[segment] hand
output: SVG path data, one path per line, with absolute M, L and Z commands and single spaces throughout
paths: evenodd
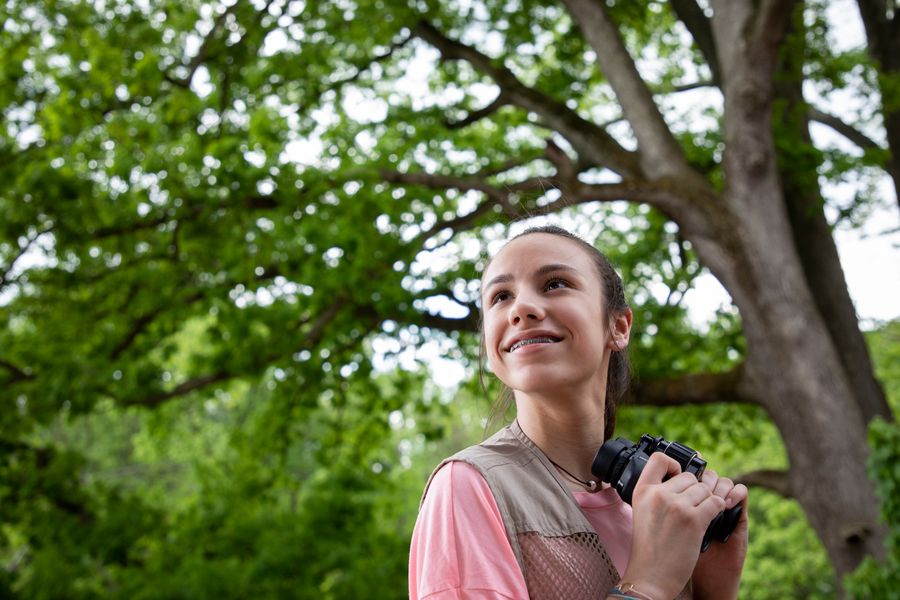
M 719 495 L 713 493 L 715 486 L 699 482 L 692 473 L 682 473 L 678 462 L 662 453 L 652 453 L 637 483 L 632 497 L 633 517 L 632 547 L 628 565 L 623 579 L 653 598 L 673 598 L 684 588 L 695 568 L 704 534 L 712 519 L 725 508 L 726 501 Z
M 747 551 L 748 539 L 748 524 L 747 509 L 748 489 L 742 484 L 735 485 L 732 480 L 720 476 L 714 471 L 708 470 L 703 474 L 702 482 L 714 495 L 723 499 L 727 508 L 741 504 L 743 508 L 738 524 L 728 541 L 724 544 L 714 540 L 708 550 L 699 557 L 692 576 L 694 595 L 696 599 L 709 598 L 737 598 L 740 577 Z

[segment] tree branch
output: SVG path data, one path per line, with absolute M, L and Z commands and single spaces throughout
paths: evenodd
M 203 298 L 205 294 L 198 292 L 181 301 L 174 300 L 174 301 L 167 300 L 159 306 L 135 319 L 130 329 L 123 339 L 110 351 L 110 360 L 116 360 L 130 347 L 141 333 L 154 322 L 159 315 L 176 302 L 183 302 L 183 306 L 187 306 Z
M 671 218 L 682 221 L 682 228 L 698 231 L 705 227 L 700 210 L 687 215 L 685 198 L 689 198 L 694 206 L 707 205 L 709 199 L 694 192 L 689 194 L 676 182 L 666 179 L 650 182 L 638 179 L 627 179 L 618 183 L 602 184 L 584 184 L 578 178 L 580 165 L 573 162 L 556 144 L 548 140 L 546 155 L 557 169 L 556 175 L 549 177 L 533 177 L 499 187 L 490 184 L 484 178 L 422 173 L 407 173 L 384 169 L 379 172 L 386 181 L 407 185 L 417 185 L 436 190 L 454 189 L 464 191 L 480 191 L 488 198 L 469 213 L 436 223 L 417 237 L 420 242 L 445 229 L 460 231 L 499 205 L 505 218 L 515 219 L 545 215 L 569 206 L 596 201 L 628 200 L 645 203 L 655 207 Z M 509 195 L 524 192 L 545 192 L 549 189 L 559 189 L 563 194 L 556 201 L 541 205 L 530 203 L 513 205 Z
M 754 26 L 754 38 L 758 43 L 775 50 L 785 34 L 791 14 L 798 0 L 762 0 L 757 2 L 758 6 Z
M 472 112 L 463 119 L 453 122 L 449 121 L 444 124 L 450 130 L 460 129 L 476 122 L 481 119 L 486 117 L 495 112 L 508 103 L 501 92 L 495 99 L 486 106 L 478 110 Z
M 240 5 L 240 2 L 235 2 L 216 18 L 210 31 L 204 38 L 195 56 L 193 56 L 187 65 L 181 65 L 187 70 L 187 74 L 183 77 L 178 77 L 164 72 L 164 78 L 174 85 L 184 88 L 189 88 L 197 70 L 209 57 L 212 42 L 217 41 L 219 32 L 224 25 L 229 15 L 233 14 Z
M 556 189 L 560 187 L 559 182 L 546 178 L 530 178 L 524 181 L 505 185 L 502 189 L 489 184 L 481 178 L 436 175 L 424 173 L 404 173 L 386 170 L 381 173 L 387 180 L 396 183 L 419 185 L 433 189 L 456 189 L 466 191 L 480 191 L 486 195 L 487 199 L 470 212 L 444 221 L 439 221 L 416 237 L 414 243 L 421 243 L 442 230 L 451 229 L 455 232 L 463 230 L 496 207 L 500 207 L 504 216 L 511 220 L 548 214 L 566 206 L 579 203 L 574 187 L 572 197 L 564 195 L 557 201 L 541 206 L 514 206 L 510 201 L 510 194 L 526 191 L 537 191 L 544 192 L 548 189 Z
M 643 171 L 650 178 L 683 176 L 691 172 L 682 148 L 672 134 L 653 98 L 652 93 L 638 72 L 633 60 L 625 46 L 617 27 L 611 20 L 603 3 L 595 0 L 563 0 L 595 54 L 598 65 L 614 90 L 624 114 L 638 140 L 639 152 Z
M 673 182 L 665 180 L 651 182 L 627 179 L 617 183 L 601 184 L 580 184 L 573 199 L 578 203 L 593 201 L 609 202 L 619 200 L 625 200 L 647 204 L 656 208 L 671 219 L 679 223 L 680 227 L 685 230 L 701 231 L 706 225 L 685 212 L 685 197 L 682 189 Z M 703 196 L 693 196 L 697 204 L 704 202 Z
M 6 360 L 0 358 L 0 367 L 4 368 L 12 373 L 12 379 L 6 382 L 9 383 L 14 383 L 19 381 L 35 379 L 35 375 L 26 369 L 21 368 Z
M 536 159 L 541 157 L 541 154 L 528 157 L 528 156 L 510 159 L 499 165 L 489 167 L 475 173 L 476 177 L 486 178 L 498 175 L 517 167 L 523 166 L 531 162 Z
M 885 76 L 878 79 L 882 97 L 881 105 L 887 142 L 890 152 L 885 169 L 893 180 L 897 201 L 900 202 L 900 110 L 895 102 L 886 101 L 892 94 L 887 83 L 891 77 L 900 76 L 900 7 L 894 3 L 893 14 L 889 15 L 888 3 L 884 0 L 857 0 L 868 42 L 867 50 Z
M 275 196 L 255 194 L 231 202 L 227 201 L 214 204 L 197 203 L 186 207 L 178 214 L 165 214 L 149 219 L 139 219 L 126 223 L 102 227 L 88 232 L 91 238 L 95 240 L 123 235 L 127 235 L 151 229 L 174 222 L 178 223 L 192 221 L 205 213 L 209 213 L 218 210 L 236 208 L 247 208 L 253 210 L 266 210 L 278 208 L 280 204 Z
M 888 70 L 894 61 L 900 62 L 900 58 L 893 56 L 894 45 L 898 44 L 896 38 L 897 28 L 900 27 L 900 11 L 895 9 L 893 18 L 888 17 L 888 3 L 884 0 L 857 0 L 857 3 L 868 41 L 868 50 L 870 55 L 880 63 L 881 68 Z
M 772 107 L 774 100 L 774 76 L 781 41 L 784 37 L 794 0 L 765 0 L 758 3 L 752 0 L 712 0 L 714 12 L 712 22 L 721 64 L 722 87 L 725 101 L 724 116 L 724 140 L 726 151 L 723 158 L 723 168 L 729 182 L 727 195 L 729 204 L 734 207 L 753 205 L 754 214 L 770 218 L 772 226 L 781 226 L 780 215 L 783 208 L 783 193 L 778 178 L 772 130 Z
M 142 398 L 126 401 L 126 405 L 135 405 L 149 407 L 154 407 L 168 400 L 185 395 L 217 383 L 248 374 L 222 369 L 215 372 L 194 377 L 179 384 L 169 391 L 163 391 L 151 394 Z M 328 324 L 332 322 L 347 303 L 340 295 L 311 323 L 311 325 L 303 335 L 303 342 L 300 346 L 301 349 L 309 349 L 314 347 L 319 343 L 327 328 Z M 281 357 L 278 353 L 273 353 L 263 358 L 263 362 L 266 366 Z M 301 319 L 299 323 L 299 327 L 309 324 L 309 320 Z
M 739 475 L 733 479 L 734 482 L 743 484 L 749 487 L 753 486 L 768 489 L 777 493 L 781 496 L 789 499 L 795 496 L 790 480 L 789 471 L 777 470 L 758 470 Z
M 140 399 L 133 400 L 126 403 L 129 405 L 136 405 L 148 407 L 154 407 L 168 400 L 185 395 L 189 393 L 203 388 L 214 383 L 220 382 L 235 377 L 236 374 L 223 370 L 213 373 L 196 377 L 183 382 L 171 390 L 152 394 Z
M 644 382 L 640 381 L 633 383 L 624 401 L 644 406 L 679 406 L 687 404 L 732 403 L 745 403 L 756 404 L 755 396 L 748 392 L 742 365 L 730 371 L 721 373 L 687 375 L 677 378 L 654 380 Z
M 126 235 L 138 232 L 144 230 L 153 229 L 177 219 L 181 217 L 174 217 L 166 214 L 151 219 L 139 220 L 120 226 L 108 226 L 99 228 L 89 233 L 91 238 L 98 240 L 121 235 Z M 199 214 L 199 205 L 196 211 Z
M 412 242 L 421 244 L 441 230 L 451 229 L 455 232 L 474 223 L 477 219 L 491 211 L 496 206 L 500 206 L 505 214 L 516 214 L 515 209 L 510 205 L 507 192 L 487 183 L 485 179 L 480 177 L 466 177 L 439 175 L 424 173 L 405 173 L 393 170 L 381 169 L 381 175 L 386 181 L 408 185 L 416 185 L 428 188 L 441 190 L 456 189 L 462 191 L 479 191 L 487 195 L 487 201 L 480 203 L 472 212 L 443 221 L 438 221 L 430 228 L 421 232 Z
M 713 80 L 712 85 L 719 86 L 721 82 L 719 60 L 715 50 L 715 45 L 711 25 L 702 8 L 697 4 L 696 0 L 670 0 L 671 5 L 677 17 L 685 25 L 704 57 L 711 71 Z
M 492 78 L 510 103 L 539 115 L 547 125 L 566 137 L 580 155 L 596 164 L 605 166 L 624 176 L 639 176 L 640 166 L 635 153 L 626 150 L 605 131 L 593 123 L 582 118 L 563 103 L 521 83 L 509 69 L 495 65 L 489 57 L 470 47 L 448 38 L 427 22 L 422 21 L 414 29 L 414 34 L 435 47 L 441 52 L 443 60 L 463 60 L 470 63 L 474 68 Z
M 40 230 L 35 232 L 34 235 L 27 237 L 25 244 L 19 247 L 15 255 L 10 259 L 9 264 L 5 267 L 0 275 L 0 290 L 17 278 L 9 278 L 17 261 L 24 255 L 25 255 L 38 238 L 43 235 L 50 232 L 54 229 L 54 225 L 49 225 Z
M 771 86 L 771 81 L 779 45 L 785 34 L 791 13 L 798 0 L 711 0 L 713 11 L 712 27 L 720 64 L 720 83 L 728 98 L 724 85 L 727 79 L 748 80 L 752 74 L 758 78 L 757 84 L 766 84 L 765 95 Z
M 880 145 L 860 131 L 852 126 L 846 123 L 836 116 L 825 112 L 811 106 L 808 111 L 809 117 L 812 120 L 828 126 L 858 146 L 863 149 L 881 149 Z
M 480 332 L 480 321 L 478 311 L 470 309 L 469 315 L 461 318 L 451 318 L 429 313 L 423 313 L 415 319 L 402 319 L 402 322 L 409 324 L 415 324 L 421 327 L 428 327 L 446 332 L 461 331 L 476 333 Z
M 506 194 L 500 189 L 487 183 L 483 177 L 468 177 L 433 174 L 421 172 L 410 173 L 387 169 L 381 169 L 380 174 L 382 178 L 391 183 L 422 186 L 431 189 L 439 189 L 443 190 L 454 189 L 462 191 L 479 191 L 483 193 L 496 203 L 503 204 L 506 200 Z
M 331 81 L 326 89 L 335 90 L 345 85 L 356 81 L 374 64 L 383 62 L 389 59 L 399 50 L 406 46 L 414 35 L 410 34 L 399 41 L 391 44 L 386 52 L 376 55 L 367 61 L 352 65 L 357 70 L 353 75 L 343 79 Z
M 718 86 L 717 82 L 705 80 L 698 80 L 698 81 L 676 85 L 674 87 L 668 88 L 657 87 L 652 90 L 654 95 L 661 95 L 673 93 L 679 93 L 709 87 Z
M 418 235 L 414 241 L 420 244 L 424 244 L 429 239 L 437 233 L 446 229 L 450 229 L 455 233 L 466 229 L 473 224 L 478 219 L 491 211 L 497 204 L 489 200 L 479 204 L 475 209 L 464 215 L 461 215 L 448 220 L 436 222 L 432 227 Z
M 317 318 L 304 335 L 304 341 L 300 348 L 311 348 L 317 345 L 321 339 L 328 325 L 335 319 L 337 315 L 347 302 L 342 297 L 338 296 Z

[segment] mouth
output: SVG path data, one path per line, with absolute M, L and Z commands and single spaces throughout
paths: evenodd
M 537 336 L 529 338 L 523 339 L 516 341 L 513 345 L 509 347 L 508 352 L 512 353 L 521 348 L 529 345 L 536 344 L 556 343 L 562 340 L 560 338 L 549 336 Z

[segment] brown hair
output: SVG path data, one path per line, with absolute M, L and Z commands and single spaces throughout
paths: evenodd
M 630 308 L 625 297 L 622 280 L 606 256 L 590 244 L 563 228 L 551 225 L 529 228 L 507 241 L 508 243 L 526 235 L 540 233 L 559 236 L 572 240 L 588 253 L 596 268 L 600 279 L 605 312 L 610 329 L 614 328 L 614 319 Z M 611 438 L 615 425 L 617 405 L 627 390 L 631 377 L 627 348 L 621 348 L 611 354 L 608 371 L 606 391 L 604 440 Z M 513 396 L 511 389 L 501 382 L 501 389 L 492 407 L 487 426 L 489 428 L 505 415 L 512 403 Z M 479 377 L 484 388 L 483 370 L 486 352 L 482 312 L 480 319 L 480 352 Z M 490 263 L 488 263 L 482 272 L 486 271 Z

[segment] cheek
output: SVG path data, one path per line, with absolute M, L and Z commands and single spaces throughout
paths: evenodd
M 485 347 L 485 354 L 489 366 L 493 371 L 497 365 L 498 352 L 497 348 L 502 340 L 502 330 L 498 325 L 495 318 L 486 317 L 483 323 L 483 336 Z

